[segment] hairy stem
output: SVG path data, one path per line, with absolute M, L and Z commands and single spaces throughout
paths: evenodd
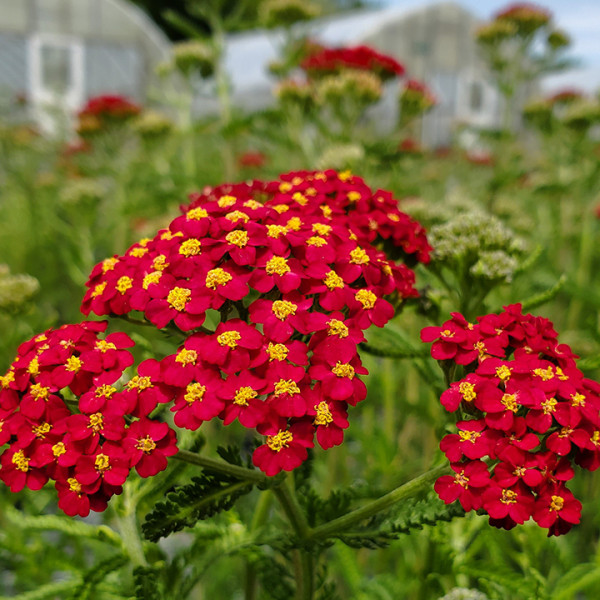
M 255 470 L 231 464 L 218 460 L 209 458 L 196 453 L 184 450 L 180 450 L 173 458 L 179 460 L 205 468 L 209 470 L 220 472 L 240 479 L 260 483 L 264 483 L 272 479 L 267 477 L 260 472 Z
M 411 498 L 429 487 L 432 482 L 449 471 L 449 467 L 445 465 L 430 470 L 402 485 L 381 497 L 338 518 L 328 522 L 309 531 L 309 539 L 321 539 L 336 535 L 385 510 L 405 499 Z

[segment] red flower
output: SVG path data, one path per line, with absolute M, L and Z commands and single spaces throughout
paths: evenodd
M 314 429 L 310 421 L 303 420 L 293 424 L 287 429 L 283 423 L 269 424 L 258 428 L 260 433 L 267 436 L 266 442 L 255 450 L 253 454 L 253 464 L 262 470 L 268 476 L 274 476 L 282 470 L 291 471 L 300 465 L 308 457 L 307 448 L 314 447 Z
M 140 477 L 147 477 L 155 475 L 167 467 L 167 457 L 177 453 L 176 438 L 175 432 L 169 428 L 167 424 L 144 419 L 135 422 L 130 426 L 123 441 L 123 447 L 130 458 L 130 466 L 135 467 Z

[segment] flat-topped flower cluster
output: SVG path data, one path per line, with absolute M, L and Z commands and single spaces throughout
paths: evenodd
M 366 373 L 356 350 L 370 324 L 383 326 L 407 297 L 416 296 L 413 270 L 389 257 L 428 262 L 430 249 L 422 226 L 400 211 L 390 192 L 372 191 L 358 176 L 330 171 L 290 173 L 275 181 L 221 186 L 196 195 L 167 228 L 131 247 L 124 255 L 111 257 L 93 268 L 81 312 L 120 317 L 136 311 L 157 327 L 176 329 L 186 337 L 175 353 L 140 363 L 132 376 L 126 370 L 133 365 L 132 342 L 123 332 L 102 336 L 106 323 L 86 322 L 47 332 L 22 345 L 15 361 L 0 382 L 0 443 L 11 443 L 1 458 L 0 476 L 15 492 L 26 486 L 37 490 L 50 478 L 56 481 L 60 507 L 70 514 L 86 514 L 91 509 L 101 511 L 112 494 L 118 493 L 132 467 L 143 477 L 154 475 L 166 467 L 166 457 L 177 452 L 174 430 L 156 418 L 158 405 L 169 404 L 175 426 L 192 430 L 217 417 L 226 425 L 236 421 L 264 436 L 252 459 L 268 476 L 300 466 L 316 439 L 323 449 L 342 443 L 348 409 L 366 397 L 366 388 L 359 376 Z M 215 329 L 206 326 L 219 316 Z
M 566 482 L 574 477 L 574 463 L 590 471 L 600 467 L 600 385 L 584 376 L 576 366 L 575 357 L 567 344 L 560 344 L 552 323 L 544 318 L 521 314 L 521 305 L 507 306 L 503 313 L 485 315 L 472 324 L 458 313 L 440 327 L 425 327 L 421 335 L 424 342 L 433 342 L 431 355 L 448 369 L 454 366 L 463 370 L 464 377 L 452 383 L 440 398 L 447 411 L 458 413 L 457 432 L 444 436 L 440 445 L 456 475 L 440 477 L 435 486 L 437 493 L 447 503 L 459 500 L 465 511 L 482 509 L 489 514 L 491 524 L 509 529 L 532 518 L 552 536 L 565 533 L 580 520 L 581 504 L 566 486 Z

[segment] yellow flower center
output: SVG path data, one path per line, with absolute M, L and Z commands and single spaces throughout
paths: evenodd
M 328 218 L 331 217 L 332 213 L 332 211 L 331 207 L 325 204 L 324 204 L 320 206 L 320 208 L 324 217 Z
M 144 278 L 142 284 L 143 289 L 147 290 L 151 284 L 155 284 L 159 282 L 162 276 L 162 271 L 154 271 L 147 274 Z
M 292 217 L 287 221 L 286 226 L 287 229 L 293 231 L 298 231 L 300 230 L 302 226 L 302 222 L 300 218 L 298 217 Z
M 31 386 L 29 391 L 31 395 L 36 401 L 41 399 L 46 401 L 50 394 L 50 388 L 37 383 Z
M 279 191 L 282 193 L 286 193 L 293 189 L 293 185 L 291 183 L 287 182 L 281 182 L 279 186 Z
M 350 262 L 354 264 L 366 264 L 370 261 L 369 257 L 364 249 L 357 247 L 350 252 Z
M 126 386 L 129 391 L 135 389 L 141 391 L 154 387 L 153 386 L 150 376 L 142 376 L 136 375 L 128 382 Z
M 104 397 L 108 399 L 112 397 L 113 394 L 117 391 L 114 387 L 109 385 L 103 384 L 95 390 L 95 397 L 99 398 Z
M 359 192 L 352 190 L 347 193 L 347 197 L 349 201 L 349 202 L 354 203 L 358 202 L 361 198 L 361 194 Z
M 314 421 L 314 425 L 324 425 L 326 426 L 333 422 L 333 417 L 328 405 L 326 401 L 321 401 L 320 404 L 313 406 L 317 413 Z
M 35 377 L 39 375 L 40 371 L 39 370 L 39 360 L 35 356 L 30 362 L 27 368 L 27 372 L 31 375 Z
M 105 353 L 109 350 L 116 350 L 116 346 L 115 344 L 111 342 L 107 342 L 106 340 L 98 340 L 95 344 L 95 349 L 101 352 L 101 353 Z
M 123 295 L 130 289 L 133 287 L 133 280 L 127 276 L 123 276 L 119 278 L 115 287 L 118 292 Z
M 506 408 L 514 413 L 518 412 L 518 405 L 515 394 L 504 394 L 502 397 L 501 402 Z
M 171 240 L 175 238 L 176 237 L 183 237 L 183 233 L 180 231 L 174 233 L 169 230 L 166 230 L 161 234 L 160 239 L 163 240 Z
M 400 216 L 394 213 L 387 213 L 387 215 L 386 215 L 390 221 L 395 222 L 399 222 L 400 220 Z
M 560 438 L 564 438 L 569 436 L 573 433 L 573 429 L 568 427 L 562 427 L 558 434 L 559 439 Z
M 39 425 L 32 428 L 32 430 L 35 436 L 40 439 L 44 439 L 46 434 L 49 433 L 53 426 L 46 422 L 44 422 Z
M 298 307 L 297 305 L 288 301 L 282 300 L 277 300 L 273 302 L 272 309 L 273 314 L 281 321 L 285 320 L 289 315 L 295 315 L 296 311 Z
M 153 260 L 152 267 L 155 271 L 161 271 L 165 270 L 168 266 L 169 265 L 166 261 L 166 256 L 164 255 L 159 255 Z
M 332 291 L 335 289 L 344 287 L 344 282 L 342 278 L 334 271 L 330 270 L 325 277 L 323 281 L 329 290 Z
M 106 259 L 102 261 L 102 270 L 104 274 L 111 270 L 113 270 L 118 263 L 119 259 L 115 257 L 111 257 Z
M 267 225 L 267 236 L 272 238 L 277 239 L 288 232 L 287 227 L 280 225 Z
M 284 345 L 279 343 L 275 344 L 269 342 L 267 349 L 267 353 L 269 354 L 269 360 L 271 361 L 275 360 L 282 361 L 286 359 L 289 352 L 289 349 Z
M 312 227 L 312 231 L 318 235 L 321 236 L 327 237 L 330 233 L 332 229 L 333 228 L 329 225 L 322 223 L 315 223 Z
M 25 457 L 23 450 L 19 450 L 12 456 L 12 462 L 15 466 L 16 469 L 23 472 L 27 472 L 29 469 L 30 458 Z
M 595 430 L 590 438 L 590 440 L 595 446 L 599 446 L 600 444 L 600 431 L 596 430 L 596 432 Z
M 186 393 L 184 396 L 185 401 L 190 404 L 196 401 L 202 401 L 203 398 L 206 391 L 206 386 L 201 385 L 200 383 L 194 382 L 195 383 L 188 384 L 186 388 Z
M 253 199 L 249 199 L 243 203 L 243 206 L 255 210 L 261 207 L 262 205 L 261 203 Z
M 206 287 L 212 289 L 216 289 L 217 286 L 226 284 L 234 278 L 231 274 L 219 267 L 209 271 L 206 276 Z
M 148 252 L 147 248 L 140 247 L 136 247 L 130 251 L 129 255 L 136 258 L 140 258 L 142 257 Z
M 357 291 L 355 295 L 355 299 L 362 304 L 363 308 L 367 310 L 373 309 L 377 300 L 377 296 L 373 292 L 369 290 L 362 289 Z
M 474 384 L 467 382 L 463 382 L 459 384 L 459 390 L 462 395 L 464 400 L 468 402 L 472 401 L 476 398 L 476 394 L 474 390 Z
M 66 448 L 64 443 L 62 442 L 58 442 L 52 446 L 52 450 L 54 457 L 56 457 L 57 458 L 66 453 Z
M 582 394 L 578 393 L 574 393 L 576 394 L 571 395 L 572 405 L 573 406 L 575 407 L 580 406 L 585 406 L 586 402 L 586 397 Z
M 352 380 L 355 375 L 355 370 L 353 366 L 348 363 L 341 363 L 339 360 L 333 368 L 332 367 L 332 372 L 338 377 L 344 377 L 348 378 Z
M 65 364 L 65 369 L 70 372 L 74 372 L 77 373 L 81 368 L 83 363 L 80 358 L 75 356 L 70 356 L 67 360 Z
M 509 379 L 511 375 L 512 369 L 505 365 L 496 368 L 496 376 L 501 379 L 501 381 L 505 382 Z
M 156 443 L 149 435 L 144 438 L 138 439 L 136 445 L 136 449 L 140 450 L 147 454 L 151 453 L 156 447 Z
M 10 370 L 4 376 L 0 376 L 0 385 L 3 389 L 7 389 L 10 385 L 13 381 L 14 383 L 15 379 L 14 371 Z
M 466 489 L 468 488 L 468 486 L 469 478 L 464 474 L 464 470 L 459 473 L 456 473 L 456 474 L 454 478 L 456 483 L 457 483 L 462 487 Z
M 228 346 L 233 349 L 237 347 L 237 341 L 241 339 L 241 335 L 238 331 L 232 330 L 234 331 L 227 331 L 219 335 L 217 338 L 218 343 L 222 346 Z
M 74 478 L 69 478 L 68 477 L 67 482 L 69 486 L 69 490 L 78 494 L 80 494 L 82 490 L 82 487 L 80 483 Z
M 236 210 L 227 215 L 226 216 L 225 218 L 230 221 L 230 222 L 235 223 L 240 220 L 246 223 L 248 222 L 250 218 L 248 214 L 247 214 L 242 211 Z
M 178 253 L 186 257 L 195 256 L 199 255 L 201 252 L 201 241 L 195 238 L 191 238 L 182 242 Z
M 273 256 L 266 264 L 266 270 L 267 274 L 272 275 L 277 274 L 283 276 L 291 270 L 284 257 L 277 256 Z
M 555 371 L 556 375 L 560 380 L 564 381 L 569 379 L 570 378 L 566 375 L 564 373 L 560 367 L 555 367 Z
M 292 395 L 300 394 L 300 390 L 296 383 L 292 380 L 285 380 L 281 379 L 275 383 L 274 390 L 275 395 L 277 396 L 285 394 Z
M 476 431 L 459 431 L 460 442 L 464 442 L 469 441 L 472 443 L 476 443 L 475 442 L 481 435 L 481 433 Z
M 248 232 L 241 230 L 234 230 L 227 234 L 225 238 L 227 242 L 240 248 L 242 248 L 246 246 L 248 242 Z
M 511 490 L 502 490 L 502 495 L 500 499 L 500 501 L 504 504 L 515 504 L 517 501 L 517 493 Z
M 180 312 L 184 311 L 185 307 L 191 296 L 191 290 L 187 289 L 188 288 L 175 287 L 168 293 L 167 300 L 171 308 Z
M 564 500 L 561 496 L 552 495 L 551 498 L 550 510 L 553 511 L 561 511 L 564 505 Z
M 252 387 L 248 386 L 243 386 L 236 391 L 234 398 L 233 403 L 240 406 L 248 406 L 249 401 L 257 397 L 258 393 Z
M 536 376 L 541 377 L 543 381 L 546 381 L 551 379 L 555 376 L 554 375 L 551 365 L 547 369 L 537 368 L 533 370 L 533 372 Z
M 235 197 L 228 195 L 223 195 L 225 196 L 220 197 L 217 203 L 220 208 L 226 208 L 231 206 L 235 204 L 237 200 Z
M 318 236 L 313 236 L 309 238 L 308 238 L 306 242 L 307 245 L 310 246 L 322 247 L 326 245 L 327 245 L 327 241 L 323 238 Z
M 182 365 L 195 364 L 198 357 L 196 350 L 188 350 L 184 348 L 178 352 L 175 358 L 175 362 L 182 364 Z
M 186 217 L 187 220 L 200 220 L 208 217 L 208 213 L 204 208 L 199 207 L 191 209 L 187 212 Z
M 103 427 L 103 415 L 100 413 L 95 413 L 91 415 L 90 414 L 88 428 L 92 429 L 96 433 L 102 431 Z
M 293 434 L 289 431 L 280 431 L 276 435 L 272 436 L 268 436 L 266 442 L 268 447 L 272 450 L 276 452 L 280 452 L 283 448 L 287 448 L 293 440 Z
M 110 469 L 110 458 L 106 455 L 101 453 L 96 456 L 95 462 L 95 466 L 96 470 L 102 473 Z
M 105 280 L 104 282 L 97 284 L 94 288 L 92 292 L 91 297 L 94 298 L 99 296 L 103 294 L 107 286 L 107 282 Z
M 328 327 L 328 335 L 335 335 L 341 338 L 346 338 L 349 334 L 349 330 L 347 326 L 341 321 L 336 319 L 332 319 L 327 323 Z
M 292 199 L 296 202 L 301 206 L 305 206 L 308 202 L 308 198 L 301 193 L 297 192 L 292 195 Z

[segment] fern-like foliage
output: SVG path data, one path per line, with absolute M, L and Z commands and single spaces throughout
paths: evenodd
M 411 499 L 404 502 L 396 509 L 392 515 L 374 517 L 362 528 L 335 536 L 348 546 L 356 548 L 369 548 L 374 549 L 387 546 L 393 540 L 398 539 L 401 535 L 409 533 L 415 529 L 422 529 L 425 525 L 434 526 L 441 522 L 447 522 L 457 517 L 463 517 L 465 513 L 460 504 L 456 503 L 446 505 L 435 495 L 431 494 L 427 498 L 420 500 Z
M 168 494 L 166 500 L 157 504 L 153 510 L 147 515 L 142 527 L 142 531 L 147 540 L 154 542 L 173 533 L 194 525 L 197 521 L 206 519 L 222 511 L 229 510 L 240 497 L 250 492 L 253 486 L 252 482 L 240 481 L 236 478 L 224 474 L 205 471 L 199 476 L 193 478 L 190 484 L 177 487 L 172 492 Z
M 133 572 L 135 585 L 135 600 L 162 600 L 163 596 L 159 584 L 159 574 L 157 570 L 151 567 L 135 567 Z
M 84 573 L 80 585 L 68 596 L 69 600 L 94 600 L 99 597 L 96 591 L 97 586 L 111 573 L 119 569 L 129 562 L 129 558 L 121 554 L 117 554 L 95 565 Z

